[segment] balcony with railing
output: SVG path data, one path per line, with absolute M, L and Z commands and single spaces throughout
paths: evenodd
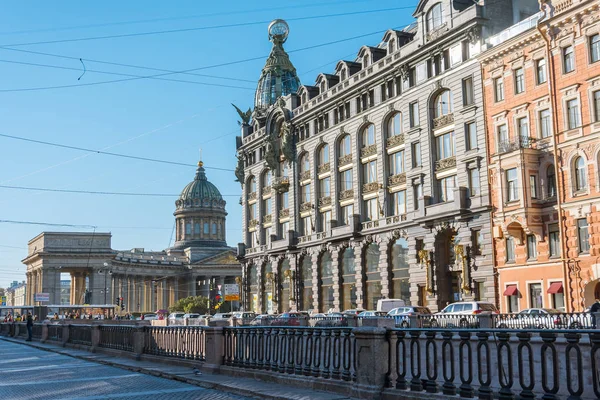
M 279 193 L 283 193 L 288 191 L 289 189 L 289 177 L 285 176 L 283 177 L 277 177 L 273 178 L 272 187 L 272 189 Z
M 522 149 L 534 149 L 535 147 L 536 139 L 531 137 L 520 136 L 511 140 L 500 142 L 498 145 L 498 153 L 501 154 L 507 153 Z
M 454 123 L 454 117 L 453 113 L 448 113 L 450 114 L 443 115 L 434 119 L 433 122 L 433 129 L 439 129 L 446 126 Z
M 456 166 L 456 158 L 457 157 L 454 156 L 446 158 L 436 161 L 435 167 L 435 171 L 438 172 L 457 167 Z
M 542 18 L 543 14 L 541 12 L 531 16 L 512 26 L 502 31 L 496 35 L 489 37 L 486 42 L 492 46 L 496 46 L 532 28 L 536 27 L 538 21 Z M 566 3 L 573 0 L 568 0 L 561 3 Z M 559 6 L 557 5 L 555 9 L 556 12 Z
M 371 145 L 367 146 L 366 146 L 361 149 L 361 158 L 364 158 L 369 157 L 375 155 L 377 151 L 377 147 L 376 144 Z
M 387 148 L 391 148 L 399 146 L 404 144 L 405 142 L 405 138 L 403 134 L 399 134 L 388 138 L 386 144 L 387 144 Z

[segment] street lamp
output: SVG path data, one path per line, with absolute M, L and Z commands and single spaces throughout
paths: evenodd
M 99 274 L 104 274 L 104 289 L 100 292 L 104 294 L 104 305 L 108 304 L 107 303 L 107 295 L 109 290 L 107 286 L 107 274 L 112 276 L 112 270 L 108 270 L 107 268 L 109 267 L 109 263 L 105 262 L 104 261 L 104 265 L 105 269 L 99 271 Z

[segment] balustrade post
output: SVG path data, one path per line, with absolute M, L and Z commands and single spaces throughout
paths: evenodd
M 492 323 L 492 315 L 490 314 L 481 314 L 477 316 L 478 318 L 478 327 L 481 329 L 491 329 L 493 328 Z
M 139 360 L 144 352 L 145 342 L 145 326 L 135 326 L 133 333 L 133 351 L 136 355 L 136 359 Z
M 595 312 L 597 313 L 592 313 L 592 318 L 594 325 L 595 328 L 599 328 L 600 326 L 600 312 Z
M 13 333 L 12 337 L 18 337 L 19 335 L 20 329 L 20 325 L 18 323 L 14 323 L 12 324 L 13 328 Z
M 413 329 L 420 328 L 419 323 L 419 319 L 417 315 L 409 315 L 409 327 Z
M 356 383 L 354 387 L 354 396 L 361 398 L 378 398 L 384 389 L 386 376 L 388 369 L 388 358 L 380 356 L 389 352 L 389 344 L 386 338 L 386 329 L 375 327 L 360 327 L 353 330 L 356 339 L 356 356 L 357 360 L 356 365 Z
M 62 343 L 61 341 L 62 347 L 65 347 L 69 340 L 70 331 L 71 327 L 71 324 L 67 324 L 62 326 Z
M 224 331 L 223 327 L 208 327 L 206 330 L 205 341 L 206 339 L 205 350 L 206 354 L 204 367 L 214 373 L 218 371 L 223 362 L 224 346 L 223 348 L 224 341 L 223 339 Z
M 42 326 L 41 343 L 45 343 L 48 339 L 48 324 L 43 324 Z
M 100 345 L 101 336 L 100 325 L 92 325 L 90 329 L 91 329 L 91 346 L 90 350 L 93 354 L 96 350 Z

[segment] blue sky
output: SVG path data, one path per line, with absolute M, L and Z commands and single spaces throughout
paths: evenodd
M 143 1 L 63 2 L 15 2 L 0 5 L 0 134 L 10 135 L 132 155 L 196 164 L 202 146 L 205 166 L 234 169 L 235 165 L 235 136 L 238 132 L 237 116 L 230 102 L 245 110 L 253 104 L 254 88 L 265 59 L 196 71 L 227 78 L 219 79 L 186 75 L 172 75 L 165 78 L 237 86 L 228 88 L 150 79 L 58 89 L 27 91 L 21 89 L 82 84 L 121 79 L 117 76 L 90 72 L 94 70 L 148 76 L 158 72 L 94 63 L 90 59 L 179 71 L 268 55 L 267 22 L 253 25 L 105 39 L 37 44 L 30 43 L 244 23 L 414 6 L 418 1 L 366 0 L 334 0 L 242 1 L 234 0 L 229 2 L 179 1 L 174 8 L 172 2 Z M 0 185 L 100 191 L 178 194 L 194 176 L 195 168 L 145 162 L 57 148 L 0 137 Z M 173 226 L 174 197 L 135 197 L 33 192 L 0 188 L 0 220 L 10 220 L 98 226 L 98 231 L 113 233 L 113 249 L 129 249 L 135 247 L 157 250 L 168 248 Z M 326 18 L 290 21 L 290 36 L 284 48 L 291 50 L 406 25 L 412 21 L 412 9 L 406 9 Z M 0 223 L 0 288 L 12 281 L 25 279 L 25 267 L 20 263 L 26 254 L 27 241 L 43 231 L 88 231 L 92 230 Z M 303 84 L 312 84 L 318 72 L 331 72 L 339 59 L 352 59 L 362 44 L 376 45 L 384 35 L 375 35 L 290 54 Z M 233 246 L 241 240 L 239 196 L 242 190 L 231 172 L 206 169 L 208 177 L 226 195 L 228 215 L 227 229 L 228 243 Z M 2 47 L 62 55 L 77 58 L 72 60 L 7 50 Z M 13 62 L 42 64 L 78 69 L 68 70 L 19 64 Z M 77 81 L 83 70 L 81 57 L 88 71 Z

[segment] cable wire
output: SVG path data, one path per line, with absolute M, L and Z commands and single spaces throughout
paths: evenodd
M 4 185 L 0 185 L 0 188 L 17 190 L 49 192 L 66 193 L 83 194 L 106 195 L 133 196 L 160 197 L 179 197 L 181 194 L 153 193 L 122 192 L 100 191 L 74 190 L 68 189 L 60 189 L 48 188 L 32 187 L 14 186 Z M 220 196 L 227 197 L 239 197 L 239 194 L 223 194 Z
M 97 150 L 74 146 L 55 143 L 26 138 L 10 135 L 0 134 L 0 137 L 4 137 L 12 139 L 41 144 L 56 147 L 82 151 L 99 154 L 144 161 L 175 165 L 191 167 L 195 167 L 195 164 L 191 164 L 172 161 L 156 159 L 145 157 L 141 157 Z M 224 171 L 233 172 L 233 169 L 206 166 L 205 169 L 208 169 Z

